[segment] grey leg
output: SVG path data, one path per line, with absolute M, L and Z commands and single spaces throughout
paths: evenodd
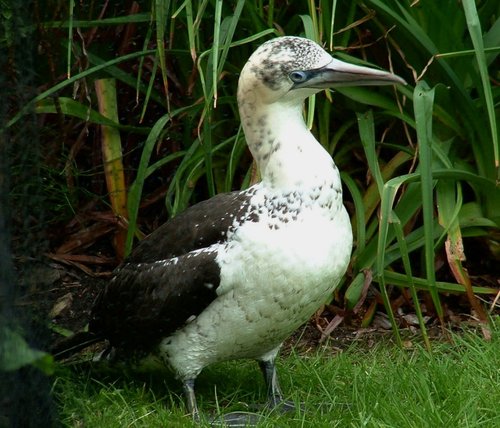
M 183 382 L 183 387 L 187 405 L 188 409 L 192 416 L 194 421 L 199 422 L 200 418 L 198 409 L 195 395 L 194 390 L 195 379 L 189 379 Z
M 267 404 L 269 408 L 273 409 L 279 407 L 280 410 L 286 412 L 295 410 L 294 404 L 290 401 L 284 399 L 278 380 L 275 364 L 275 359 L 259 361 L 259 365 L 264 377 L 267 389 L 268 402 Z
M 284 402 L 277 379 L 274 363 L 274 358 L 270 361 L 259 361 L 259 365 L 264 375 L 268 392 L 268 402 L 265 407 L 259 406 L 252 406 L 253 408 L 263 410 L 266 408 L 274 408 L 278 406 L 281 408 L 282 403 Z M 258 413 L 242 411 L 238 411 L 222 415 L 211 422 L 211 427 L 228 427 L 232 428 L 241 427 L 254 427 L 265 417 Z
M 260 419 L 260 416 L 256 414 L 248 412 L 234 412 L 217 417 L 210 422 L 210 427 L 227 427 L 236 428 L 251 427 L 256 425 Z M 183 386 L 187 407 L 191 415 L 193 420 L 196 424 L 202 422 L 198 408 L 194 391 L 195 379 L 188 379 L 183 382 Z
M 264 376 L 268 395 L 267 403 L 263 410 L 268 409 L 283 412 L 295 411 L 295 406 L 293 402 L 284 399 L 278 380 L 275 367 L 274 358 L 263 360 L 259 360 L 259 365 Z M 257 413 L 240 411 L 242 412 L 232 412 L 214 419 L 211 423 L 211 427 L 251 427 L 256 425 L 266 417 Z
M 259 366 L 263 374 L 267 390 L 268 403 L 270 407 L 274 408 L 278 405 L 283 401 L 283 395 L 278 381 L 274 359 L 267 361 L 259 361 Z

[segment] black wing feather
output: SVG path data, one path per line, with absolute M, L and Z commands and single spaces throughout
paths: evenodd
M 255 221 L 256 217 L 249 209 L 250 199 L 254 191 L 250 189 L 245 191 L 220 194 L 210 199 L 197 204 L 165 223 L 143 240 L 121 266 L 117 268 L 116 274 L 99 295 L 94 306 L 89 327 L 92 332 L 109 340 L 113 346 L 131 349 L 140 348 L 146 350 L 184 325 L 190 317 L 199 315 L 217 296 L 216 290 L 220 281 L 220 269 L 216 261 L 217 252 L 208 250 L 194 251 L 207 248 L 216 243 L 224 241 L 234 222 Z
M 138 349 L 147 350 L 185 324 L 190 317 L 199 315 L 217 296 L 216 290 L 220 281 L 220 269 L 215 259 L 217 254 L 215 251 L 201 251 L 196 253 L 179 256 L 176 263 L 172 261 L 141 264 L 137 265 L 132 263 L 124 264 L 98 297 L 93 309 L 89 328 L 94 334 L 107 338 L 113 346 L 126 349 Z

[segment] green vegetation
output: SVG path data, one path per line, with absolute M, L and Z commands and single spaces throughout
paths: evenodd
M 389 69 L 408 80 L 407 87 L 350 88 L 319 94 L 307 103 L 304 115 L 322 145 L 331 153 L 343 175 L 346 203 L 352 217 L 355 239 L 351 269 L 333 300 L 337 313 L 367 327 L 383 304 L 399 341 L 398 327 L 405 324 L 402 314 L 417 314 L 424 348 L 430 348 L 424 315 L 443 324 L 466 313 L 482 322 L 482 334 L 489 338 L 488 315 L 498 309 L 500 242 L 500 182 L 499 102 L 500 3 L 496 0 L 312 0 L 304 1 L 140 0 L 133 2 L 34 0 L 34 25 L 20 30 L 34 39 L 36 95 L 18 110 L 6 112 L 9 135 L 22 135 L 23 122 L 34 111 L 39 121 L 42 165 L 32 162 L 41 175 L 42 193 L 18 185 L 17 178 L 31 175 L 13 161 L 11 205 L 18 208 L 29 198 L 43 201 L 53 256 L 89 271 L 110 271 L 110 258 L 117 262 L 145 233 L 193 203 L 222 192 L 246 187 L 257 178 L 239 123 L 235 94 L 239 70 L 258 44 L 277 35 L 301 35 L 316 40 L 343 60 L 367 63 Z M 304 400 L 306 413 L 272 417 L 263 426 L 343 427 L 500 426 L 499 332 L 494 331 L 490 343 L 468 334 L 453 338 L 453 344 L 434 343 L 432 354 L 421 349 L 403 350 L 384 341 L 368 351 L 362 345 L 333 356 L 330 350 L 300 356 L 293 354 L 281 362 L 282 385 L 295 401 Z M 170 376 L 105 375 L 81 370 L 60 373 L 53 388 L 67 426 L 109 427 L 138 426 L 187 426 L 179 385 Z M 206 411 L 242 409 L 240 402 L 264 401 L 264 392 L 254 364 L 229 363 L 208 369 L 199 379 L 200 407 Z M 17 16 L 4 6 L 0 47 L 8 56 L 6 75 L 14 78 L 24 70 L 11 69 Z M 24 351 L 26 358 L 4 360 L 11 369 L 26 361 L 51 371 L 48 355 Z M 103 82 L 116 89 L 108 101 L 112 114 L 98 104 Z M 15 151 L 15 139 L 1 142 Z M 4 88 L 9 97 L 27 98 Z
M 59 246 L 59 258 L 84 250 L 114 228 L 114 254 L 119 260 L 132 249 L 134 241 L 152 230 L 146 225 L 165 220 L 166 216 L 149 218 L 141 208 L 162 199 L 168 215 L 174 215 L 190 204 L 222 192 L 246 187 L 257 178 L 239 124 L 235 95 L 238 73 L 255 46 L 269 38 L 282 34 L 304 35 L 325 45 L 344 60 L 369 62 L 392 70 L 408 80 L 407 87 L 349 88 L 316 96 L 308 102 L 305 114 L 314 132 L 339 165 L 346 188 L 345 198 L 352 215 L 355 237 L 352 267 L 336 299 L 348 312 L 356 308 L 365 325 L 370 323 L 378 303 L 371 301 L 368 310 L 358 311 L 366 295 L 366 277 L 378 285 L 382 302 L 396 333 L 399 322 L 394 314 L 395 300 L 402 296 L 417 316 L 428 347 L 423 312 L 445 322 L 442 294 L 457 293 L 465 295 L 470 309 L 486 325 L 487 311 L 477 296 L 491 303 L 498 290 L 499 227 L 500 218 L 498 106 L 500 93 L 495 85 L 500 76 L 494 64 L 500 50 L 500 7 L 495 0 L 394 1 L 312 2 L 277 2 L 172 1 L 136 2 L 129 10 L 112 9 L 107 3 L 59 5 L 56 9 L 45 8 L 39 24 L 44 46 L 52 52 L 47 64 L 55 80 L 10 119 L 8 127 L 21 126 L 23 116 L 32 108 L 46 119 L 47 134 L 58 139 L 56 152 L 51 154 L 48 187 L 61 190 L 50 194 L 59 221 L 66 205 L 67 218 L 84 214 L 89 201 L 81 199 L 82 189 L 94 188 L 95 210 L 105 213 L 81 224 L 98 230 L 79 246 Z M 113 117 L 97 107 L 103 81 L 116 88 Z M 479 244 L 482 253 L 477 261 L 466 260 Z M 98 224 L 107 216 L 115 216 L 114 226 Z M 419 303 L 423 296 L 427 300 L 424 309 Z M 108 157 L 115 152 L 117 163 Z M 52 172 L 59 167 L 60 177 Z
M 355 344 L 342 352 L 333 351 L 330 346 L 301 356 L 294 353 L 280 361 L 279 370 L 285 393 L 294 401 L 303 403 L 304 411 L 286 415 L 269 415 L 258 427 L 444 427 L 497 427 L 500 423 L 500 371 L 500 337 L 497 329 L 491 342 L 485 342 L 475 334 L 452 335 L 452 343 L 436 343 L 432 355 L 419 345 L 405 350 L 383 338 L 379 339 L 374 347 L 369 349 L 362 343 Z M 185 409 L 180 385 L 168 374 L 153 373 L 151 377 L 119 373 L 104 375 L 96 367 L 93 372 L 83 369 L 65 373 L 56 381 L 54 392 L 61 402 L 61 419 L 65 426 L 106 427 L 183 427 L 191 425 Z M 245 405 L 264 402 L 266 393 L 256 363 L 246 361 L 220 364 L 206 369 L 198 379 L 198 393 L 200 408 L 208 415 L 246 409 Z
M 343 175 L 346 204 L 351 214 L 356 241 L 350 270 L 333 299 L 338 313 L 367 326 L 383 304 L 399 341 L 398 327 L 405 324 L 402 313 L 416 314 L 426 347 L 430 348 L 424 315 L 443 324 L 459 313 L 469 313 L 482 323 L 484 337 L 489 338 L 488 314 L 497 310 L 500 246 L 500 149 L 498 132 L 500 25 L 499 0 L 431 0 L 279 1 L 163 0 L 130 2 L 35 0 L 35 23 L 22 31 L 37 40 L 36 95 L 18 110 L 8 112 L 7 128 L 15 136 L 33 110 L 39 121 L 43 165 L 38 165 L 45 189 L 36 197 L 45 200 L 47 230 L 51 230 L 53 258 L 75 264 L 85 271 L 109 270 L 142 236 L 189 205 L 220 192 L 246 187 L 258 178 L 240 128 L 235 95 L 239 70 L 258 44 L 276 35 L 301 35 L 316 40 L 342 59 L 387 68 L 407 79 L 407 87 L 351 88 L 320 94 L 308 101 L 304 114 L 322 145 L 331 153 Z M 12 57 L 13 35 L 9 30 L 16 20 L 6 5 L 0 46 Z M 99 82 L 116 89 L 104 107 L 97 102 L 105 88 Z M 11 205 L 26 196 L 13 185 Z

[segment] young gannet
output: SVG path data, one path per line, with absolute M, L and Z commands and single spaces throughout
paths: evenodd
M 183 383 L 189 410 L 195 419 L 200 418 L 194 392 L 195 380 L 204 367 L 220 361 L 245 358 L 259 361 L 267 386 L 269 407 L 293 408 L 292 404 L 284 400 L 275 371 L 275 359 L 283 341 L 329 299 L 345 273 L 350 259 L 352 244 L 351 224 L 342 200 L 342 190 L 339 172 L 331 157 L 307 128 L 303 118 L 303 103 L 306 98 L 324 89 L 342 86 L 404 84 L 403 79 L 387 72 L 345 63 L 335 59 L 313 41 L 297 37 L 279 37 L 264 43 L 251 56 L 241 72 L 238 87 L 238 106 L 248 146 L 259 168 L 262 181 L 245 190 L 222 194 L 193 206 L 167 222 L 140 243 L 132 254 L 116 271 L 115 275 L 99 296 L 92 311 L 88 334 L 95 339 L 106 339 L 120 355 L 150 354 L 172 369 Z M 225 423 L 235 426 L 253 422 L 257 419 L 242 411 L 223 416 Z

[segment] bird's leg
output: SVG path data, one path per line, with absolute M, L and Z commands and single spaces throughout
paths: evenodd
M 267 389 L 268 400 L 265 408 L 272 410 L 276 409 L 278 411 L 284 412 L 295 411 L 295 406 L 293 402 L 285 400 L 281 391 L 278 380 L 274 361 L 274 357 L 266 360 L 259 360 L 259 365 L 264 376 Z M 229 427 L 252 427 L 257 425 L 263 419 L 263 415 L 257 413 L 240 411 L 241 412 L 232 412 L 221 416 L 212 420 L 211 427 L 218 427 L 222 426 Z
M 263 360 L 259 361 L 259 365 L 264 377 L 267 389 L 267 393 L 268 399 L 267 406 L 271 409 L 279 408 L 282 411 L 286 412 L 295 410 L 295 406 L 293 402 L 284 399 L 278 380 L 274 358 L 269 360 Z
M 268 361 L 259 361 L 259 366 L 263 374 L 267 390 L 268 403 L 269 407 L 273 408 L 280 404 L 283 400 L 283 395 L 278 381 L 276 369 L 275 364 L 273 359 Z
M 184 395 L 185 393 L 187 407 L 194 421 L 198 422 L 200 421 L 200 417 L 195 395 L 194 390 L 195 379 L 188 379 L 183 382 Z
M 234 428 L 245 427 L 251 427 L 256 425 L 260 419 L 259 415 L 247 412 L 234 412 L 214 418 L 210 423 L 210 427 L 230 427 Z M 195 395 L 194 390 L 195 379 L 188 379 L 183 382 L 183 387 L 187 406 L 193 420 L 197 425 L 202 420 L 199 412 Z

